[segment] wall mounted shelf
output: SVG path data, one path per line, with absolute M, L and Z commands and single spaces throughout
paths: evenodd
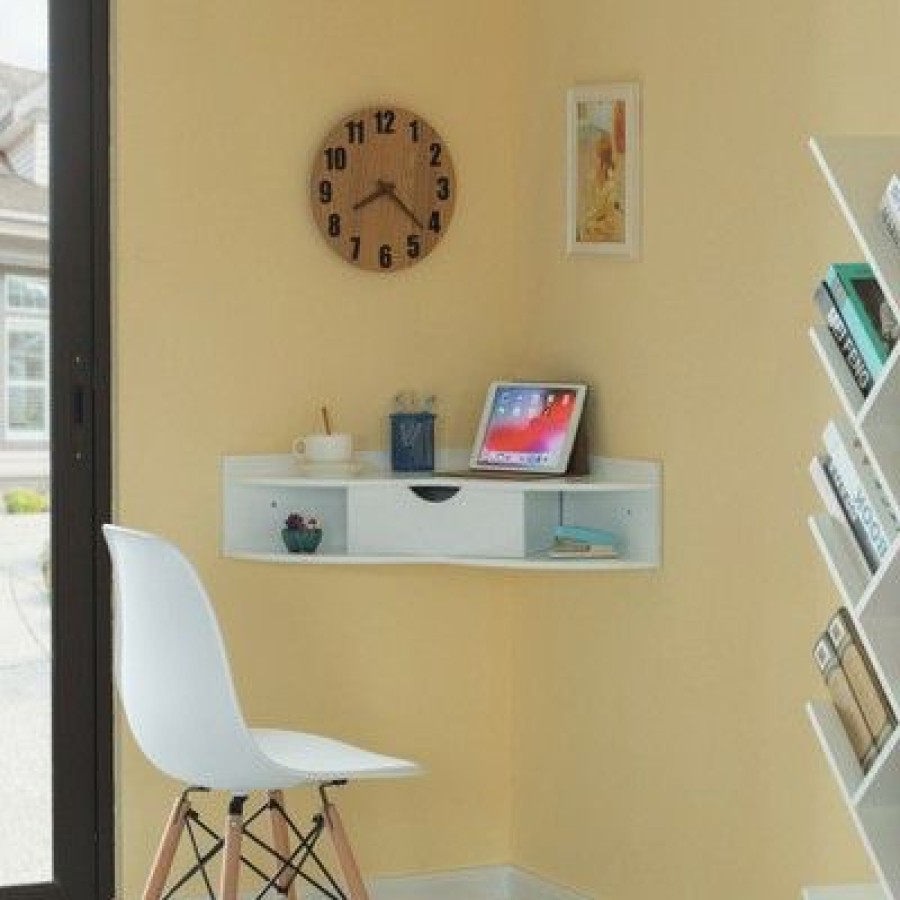
M 430 473 L 391 473 L 384 453 L 358 453 L 363 470 L 352 477 L 308 477 L 292 455 L 227 456 L 222 459 L 222 552 L 226 557 L 292 565 L 363 564 L 439 564 L 554 571 L 655 569 L 661 562 L 661 465 L 653 462 L 592 458 L 590 476 L 491 480 Z M 621 539 L 618 559 L 559 559 L 548 556 L 555 525 L 570 524 L 606 529 Z M 314 515 L 324 523 L 323 543 L 315 554 L 289 554 L 282 545 L 279 528 L 291 511 Z M 437 460 L 439 470 L 464 470 L 469 455 L 464 451 L 445 451 Z

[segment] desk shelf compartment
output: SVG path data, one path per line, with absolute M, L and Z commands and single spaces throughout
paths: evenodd
M 359 454 L 365 470 L 356 477 L 312 478 L 302 475 L 292 456 L 225 457 L 222 462 L 223 496 L 222 553 L 229 557 L 290 564 L 437 563 L 489 567 L 562 570 L 656 568 L 661 562 L 660 467 L 658 463 L 594 458 L 591 476 L 531 480 L 515 479 L 483 480 L 429 473 L 391 473 L 383 454 Z M 619 559 L 555 559 L 548 554 L 556 524 L 575 524 L 613 531 L 621 540 Z M 324 524 L 323 542 L 315 554 L 288 554 L 281 544 L 280 528 L 288 512 L 316 515 Z

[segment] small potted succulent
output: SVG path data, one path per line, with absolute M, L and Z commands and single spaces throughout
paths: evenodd
M 323 533 L 320 521 L 312 516 L 304 516 L 295 512 L 287 516 L 281 533 L 284 543 L 289 552 L 296 553 L 314 553 L 322 540 Z

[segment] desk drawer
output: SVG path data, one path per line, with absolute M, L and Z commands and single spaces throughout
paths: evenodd
M 526 553 L 525 520 L 525 499 L 522 491 L 480 490 L 476 484 L 457 487 L 434 485 L 412 487 L 404 484 L 351 485 L 348 495 L 348 553 L 358 555 L 377 554 L 496 557 L 521 559 Z

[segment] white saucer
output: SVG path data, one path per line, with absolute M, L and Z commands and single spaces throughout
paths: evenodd
M 361 461 L 338 462 L 307 462 L 300 460 L 297 466 L 303 475 L 310 477 L 332 478 L 351 477 L 358 475 L 364 469 L 364 465 Z

